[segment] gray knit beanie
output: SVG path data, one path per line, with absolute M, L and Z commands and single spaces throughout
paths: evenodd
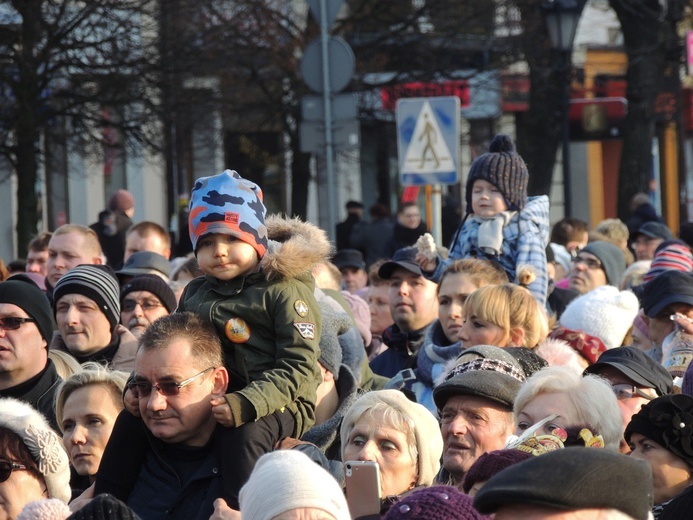
M 592 254 L 599 259 L 602 264 L 606 277 L 607 284 L 618 287 L 623 276 L 626 266 L 626 260 L 623 252 L 615 245 L 609 242 L 603 241 L 596 241 L 588 243 L 581 251 Z
M 487 181 L 497 187 L 503 195 L 509 210 L 522 210 L 527 200 L 528 171 L 525 163 L 521 156 L 515 152 L 513 141 L 509 136 L 502 134 L 497 134 L 490 144 L 488 152 L 475 159 L 471 166 L 466 183 L 466 197 L 467 213 L 472 213 L 472 190 L 474 182 L 479 179 Z

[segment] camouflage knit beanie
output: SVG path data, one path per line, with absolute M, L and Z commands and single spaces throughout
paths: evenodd
M 263 203 L 262 189 L 254 183 L 241 177 L 237 172 L 228 169 L 217 175 L 198 179 L 192 191 L 189 210 L 189 232 L 193 250 L 197 252 L 199 239 L 207 235 L 217 233 L 231 235 L 251 245 L 262 259 L 266 251 L 268 239 L 265 218 L 266 209 Z
M 514 144 L 509 136 L 502 134 L 497 134 L 490 144 L 488 152 L 475 159 L 469 171 L 466 187 L 466 195 L 467 213 L 472 213 L 472 190 L 474 181 L 481 179 L 491 183 L 499 189 L 505 200 L 509 210 L 522 210 L 527 200 L 528 171 L 525 163 L 521 156 L 515 152 Z

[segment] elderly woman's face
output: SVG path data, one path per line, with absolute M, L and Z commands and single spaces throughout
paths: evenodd
M 36 500 L 40 500 L 48 497 L 46 488 L 43 478 L 39 479 L 31 472 L 21 469 L 15 469 L 11 473 L 8 479 L 0 483 L 0 520 L 6 520 L 15 519 L 27 503 Z M 12 462 L 20 464 L 17 460 Z M 7 461 L 3 457 L 2 462 Z
M 521 436 L 523 432 L 536 423 L 553 414 L 559 414 L 555 419 L 545 424 L 534 433 L 537 435 L 542 435 L 549 434 L 554 428 L 559 427 L 564 429 L 569 426 L 577 425 L 579 421 L 578 414 L 567 393 L 561 392 L 543 392 L 538 394 L 526 404 L 522 410 L 518 413 L 515 435 Z
M 356 421 L 349 435 L 347 444 L 343 456 L 343 461 L 376 461 L 380 466 L 381 489 L 381 496 L 398 495 L 411 488 L 416 484 L 418 475 L 417 460 L 412 457 L 406 433 L 388 425 L 384 419 L 382 411 L 371 412 L 367 411 Z
M 684 461 L 656 442 L 638 433 L 632 433 L 630 440 L 631 456 L 648 462 L 652 470 L 654 490 L 654 503 L 659 504 L 672 498 L 682 491 L 692 483 L 691 474 L 691 469 Z
M 61 427 L 63 434 L 63 442 L 67 451 L 72 464 L 79 475 L 93 477 L 97 471 L 106 445 L 111 434 L 116 417 L 122 408 L 119 403 L 114 402 L 112 395 L 104 385 L 95 384 L 79 388 L 71 393 L 65 402 Z

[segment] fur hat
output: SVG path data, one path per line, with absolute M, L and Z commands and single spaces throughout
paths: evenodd
M 71 270 L 58 280 L 54 289 L 54 300 L 53 309 L 55 314 L 60 298 L 69 294 L 79 294 L 91 299 L 96 303 L 101 311 L 107 318 L 113 331 L 119 322 L 120 318 L 120 300 L 119 296 L 120 288 L 115 274 L 110 267 L 103 265 L 97 265 L 81 264 Z
M 160 277 L 156 275 L 146 274 L 136 276 L 124 285 L 120 293 L 120 302 L 122 303 L 126 295 L 132 292 L 141 291 L 146 291 L 155 295 L 167 309 L 169 313 L 174 312 L 177 306 L 177 302 L 176 297 L 169 285 Z
M 383 520 L 474 520 L 487 518 L 476 511 L 473 507 L 471 497 L 462 493 L 455 487 L 441 485 L 416 489 L 391 506 Z
M 28 315 L 36 321 L 36 325 L 41 335 L 46 342 L 50 344 L 53 333 L 53 320 L 51 314 L 51 310 L 50 303 L 44 292 L 29 278 L 23 274 L 18 274 L 5 281 L 0 283 L 0 303 L 13 304 L 25 311 Z
M 228 169 L 217 175 L 198 179 L 192 190 L 189 208 L 189 232 L 193 250 L 197 251 L 199 239 L 210 234 L 219 233 L 233 236 L 251 245 L 256 251 L 259 257 L 263 257 L 267 249 L 267 229 L 265 225 L 266 208 L 263 203 L 263 194 L 261 188 L 251 181 L 244 179 L 235 171 Z
M 596 508 L 615 509 L 637 520 L 647 520 L 653 503 L 653 486 L 650 466 L 644 461 L 605 449 L 595 449 L 583 447 L 569 447 L 549 452 L 511 466 L 490 479 L 474 498 L 474 507 L 481 512 L 489 515 L 505 505 L 511 507 L 521 504 L 528 504 L 565 511 Z M 614 482 L 620 483 L 614 487 Z
M 515 449 L 503 449 L 484 453 L 474 462 L 465 475 L 462 485 L 464 492 L 468 494 L 472 487 L 479 482 L 486 482 L 493 476 L 503 470 L 513 465 L 533 457 L 532 453 Z
M 120 210 L 124 212 L 133 208 L 135 204 L 134 198 L 130 192 L 124 189 L 119 189 L 112 194 L 109 198 L 108 204 L 108 208 L 112 211 Z
M 71 497 L 70 480 L 70 464 L 61 439 L 51 428 L 46 420 L 41 414 L 28 404 L 11 398 L 0 398 L 0 428 L 5 428 L 18 435 L 30 453 L 45 481 L 48 494 L 48 498 L 56 498 L 67 504 Z
M 572 330 L 585 332 L 601 339 L 607 349 L 618 347 L 622 345 L 626 334 L 631 327 L 639 309 L 639 303 L 637 297 L 630 291 L 620 291 L 615 287 L 609 285 L 598 287 L 576 298 L 567 306 L 560 319 L 560 325 Z
M 241 515 L 250 520 L 269 520 L 285 512 L 299 508 L 318 508 L 338 520 L 350 520 L 349 509 L 344 495 L 339 485 L 329 473 L 314 462 L 307 455 L 295 450 L 279 450 L 265 454 L 259 458 L 248 480 L 241 490 L 239 496 Z
M 630 442 L 632 434 L 638 433 L 656 442 L 688 464 L 689 468 L 693 468 L 693 421 L 693 397 L 684 394 L 663 395 L 647 403 L 633 416 L 624 433 L 625 441 Z
M 602 265 L 603 270 L 605 274 L 607 284 L 619 287 L 620 283 L 626 268 L 626 261 L 624 253 L 615 245 L 609 242 L 603 241 L 596 241 L 588 243 L 581 251 L 591 254 L 598 258 Z
M 368 392 L 357 399 L 345 413 L 340 430 L 342 455 L 347 445 L 350 433 L 355 423 L 361 417 L 356 415 L 358 411 L 362 411 L 379 404 L 383 404 L 396 410 L 414 424 L 414 435 L 416 442 L 418 454 L 418 476 L 417 485 L 430 486 L 439 470 L 443 447 L 443 442 L 438 421 L 431 412 L 422 405 L 411 401 L 401 392 L 397 390 L 378 390 Z
M 654 278 L 665 271 L 670 270 L 676 270 L 685 272 L 689 272 L 693 271 L 693 256 L 689 247 L 681 241 L 676 240 L 666 244 L 662 243 L 655 253 L 650 268 L 643 278 L 643 282 L 647 283 Z
M 486 398 L 503 405 L 511 411 L 516 396 L 521 384 L 526 380 L 526 375 L 519 361 L 504 349 L 498 347 L 485 345 L 478 345 L 462 351 L 454 366 L 445 377 L 445 380 L 436 386 L 433 391 L 433 399 L 438 409 L 442 410 L 449 398 L 458 395 L 468 395 Z
M 327 370 L 333 374 L 335 379 L 338 378 L 340 367 L 342 363 L 342 348 L 340 345 L 338 337 L 348 331 L 353 325 L 348 315 L 336 312 L 327 306 L 321 306 L 322 320 L 322 332 L 319 340 L 320 354 L 318 359 L 321 365 Z
M 467 213 L 472 213 L 472 190 L 474 182 L 479 179 L 487 181 L 497 187 L 502 194 L 509 210 L 522 210 L 527 200 L 527 189 L 529 174 L 525 163 L 521 156 L 515 152 L 515 148 L 512 140 L 508 135 L 498 134 L 492 140 L 489 147 L 489 152 L 476 158 L 472 164 L 468 175 L 466 187 L 466 197 Z

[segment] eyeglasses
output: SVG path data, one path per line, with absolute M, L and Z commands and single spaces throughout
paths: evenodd
M 18 330 L 23 323 L 32 322 L 36 322 L 36 320 L 32 318 L 27 318 L 11 316 L 0 317 L 0 329 L 7 330 Z
M 151 394 L 152 388 L 156 388 L 158 392 L 165 396 L 175 396 L 179 394 L 181 389 L 214 369 L 214 367 L 210 367 L 205 370 L 187 379 L 178 383 L 172 381 L 160 382 L 156 384 L 153 384 L 145 380 L 135 380 L 128 383 L 128 387 L 136 398 L 146 398 Z
M 162 306 L 160 302 L 156 300 L 147 300 L 139 301 L 131 299 L 125 299 L 122 304 L 121 311 L 130 312 L 134 311 L 138 304 L 144 310 L 150 310 L 158 308 Z
M 10 477 L 12 472 L 16 470 L 27 470 L 28 468 L 24 465 L 18 464 L 5 460 L 0 460 L 0 483 L 7 481 Z
M 647 394 L 638 388 L 632 385 L 626 384 L 613 384 L 612 388 L 616 396 L 617 400 L 624 400 L 633 398 L 634 394 L 640 397 L 644 398 L 652 401 L 653 397 Z
M 572 260 L 573 264 L 578 265 L 576 264 L 582 263 L 589 269 L 595 270 L 603 267 L 601 262 L 599 260 L 585 257 L 576 256 L 570 260 Z

